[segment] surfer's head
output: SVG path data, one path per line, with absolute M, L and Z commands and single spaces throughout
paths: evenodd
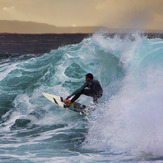
M 93 74 L 90 73 L 86 74 L 85 78 L 86 76 L 86 81 L 94 79 L 93 78 Z

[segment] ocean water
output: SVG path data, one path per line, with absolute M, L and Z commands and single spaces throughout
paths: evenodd
M 0 65 L 0 162 L 20 162 L 24 163 L 43 162 L 55 162 L 60 163 L 65 162 L 76 163 L 81 162 L 85 163 L 124 162 L 128 162 L 151 161 L 149 162 L 163 161 L 163 40 L 159 38 L 151 39 L 137 33 L 130 34 L 122 38 L 117 34 L 112 38 L 102 33 L 97 33 L 77 44 L 64 46 L 38 57 L 33 56 L 24 58 L 23 57 L 12 60 L 2 61 Z M 104 94 L 93 112 L 88 116 L 83 116 L 72 113 L 56 106 L 45 98 L 41 93 L 45 92 L 61 96 L 66 97 L 76 89 L 82 85 L 88 72 L 93 73 L 96 79 L 100 81 L 104 90 Z M 92 106 L 92 98 L 81 95 L 79 102 Z

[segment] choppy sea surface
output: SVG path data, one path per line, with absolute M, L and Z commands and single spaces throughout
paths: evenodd
M 121 162 L 128 162 L 151 161 L 149 162 L 163 161 L 163 40 L 159 38 L 150 39 L 138 33 L 129 34 L 122 38 L 118 35 L 111 37 L 101 33 L 97 33 L 77 44 L 64 46 L 38 57 L 33 56 L 22 59 L 18 58 L 11 61 L 1 61 L 0 68 L 0 162 L 20 162 L 24 163 L 43 162 L 53 162 L 60 163 L 64 162 L 73 163 L 90 163 Z M 93 112 L 88 116 L 82 116 L 67 111 L 55 105 L 42 96 L 42 92 L 53 94 L 66 97 L 83 84 L 87 72 L 93 73 L 96 79 L 100 81 L 104 90 L 104 94 Z M 92 99 L 82 95 L 78 102 L 92 106 Z

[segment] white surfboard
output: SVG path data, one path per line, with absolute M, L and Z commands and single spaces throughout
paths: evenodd
M 64 100 L 62 97 L 46 93 L 42 92 L 43 95 L 49 100 L 53 103 L 69 111 L 77 113 L 82 115 L 86 115 L 90 113 L 90 108 L 89 110 L 88 106 L 80 104 L 81 103 L 77 103 L 75 102 L 70 106 L 69 107 L 65 105 L 66 104 L 62 101 Z

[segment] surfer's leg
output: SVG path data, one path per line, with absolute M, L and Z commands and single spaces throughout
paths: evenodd
M 81 94 L 85 94 L 83 95 L 94 97 L 94 93 L 93 92 L 91 89 L 85 89 L 75 95 L 71 100 L 72 103 L 77 100 L 80 96 Z
M 102 93 L 101 92 L 97 95 L 95 95 L 97 94 L 93 95 L 93 100 L 94 104 L 98 104 L 98 99 L 102 97 Z
M 94 96 L 93 98 L 93 102 L 95 105 L 98 104 L 98 100 L 97 96 Z
M 76 94 L 71 100 L 72 103 L 78 99 L 82 93 L 84 91 L 81 92 Z
M 93 97 L 94 95 L 93 91 L 90 89 L 84 89 L 83 92 L 84 95 Z
M 85 89 L 75 95 L 71 100 L 72 103 L 77 100 L 80 96 L 81 95 L 83 94 L 88 96 L 92 96 L 92 90 L 90 89 Z
M 95 94 L 95 92 L 90 89 L 86 89 L 83 91 L 83 95 L 84 93 L 85 95 L 93 97 L 93 103 L 96 104 L 98 103 L 98 98 L 99 98 L 103 95 L 99 94 L 100 95 Z

